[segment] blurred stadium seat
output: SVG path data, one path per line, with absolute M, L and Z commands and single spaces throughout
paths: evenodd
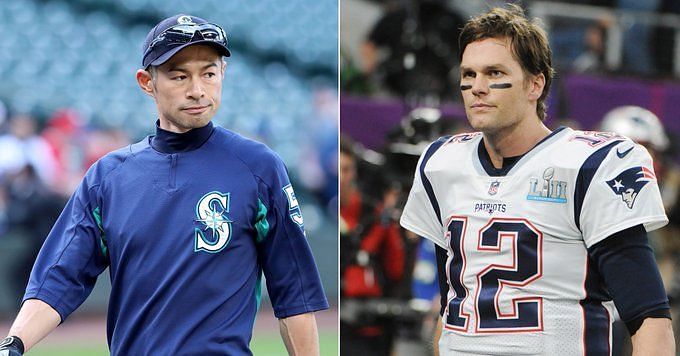
M 283 4 L 277 0 L 268 0 L 241 6 L 237 2 L 172 0 L 72 1 L 0 1 L 0 14 L 6 20 L 0 24 L 0 31 L 9 35 L 0 44 L 0 72 L 5 80 L 5 85 L 0 86 L 0 96 L 14 111 L 35 113 L 42 117 L 61 107 L 75 107 L 91 124 L 107 126 L 119 125 L 128 129 L 132 137 L 141 137 L 154 128 L 149 124 L 155 115 L 153 102 L 139 93 L 133 72 L 139 67 L 142 40 L 150 27 L 159 19 L 182 11 L 207 18 L 226 27 L 233 52 L 226 75 L 224 104 L 215 121 L 241 129 L 260 126 L 254 121 L 281 120 L 280 114 L 285 112 L 291 122 L 289 132 L 264 138 L 270 145 L 285 152 L 295 152 L 294 147 L 277 147 L 292 144 L 299 140 L 287 138 L 299 136 L 298 130 L 311 115 L 313 89 L 308 84 L 313 76 L 321 76 L 332 83 L 337 73 L 337 18 L 327 15 L 337 13 L 337 1 L 293 0 Z M 132 19 L 125 16 L 131 13 L 138 15 Z M 294 157 L 283 158 L 294 164 Z M 38 86 L 41 95 L 34 95 Z

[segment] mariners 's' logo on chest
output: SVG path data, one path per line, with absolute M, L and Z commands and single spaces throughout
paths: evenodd
M 198 202 L 196 206 L 196 223 L 200 226 L 195 228 L 194 241 L 194 252 L 203 251 L 213 253 L 219 252 L 229 243 L 231 236 L 232 222 L 228 217 L 230 202 L 230 193 L 222 193 L 214 191 L 203 196 Z

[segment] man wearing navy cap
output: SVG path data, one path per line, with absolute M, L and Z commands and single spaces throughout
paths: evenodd
M 89 295 L 99 274 L 108 266 L 112 287 L 109 304 L 107 333 L 111 355 L 250 355 L 249 344 L 260 298 L 260 283 L 263 273 L 286 348 L 290 354 L 315 355 L 319 353 L 314 312 L 329 307 L 305 235 L 300 207 L 281 158 L 264 145 L 212 124 L 211 120 L 220 105 L 222 81 L 229 52 L 225 33 L 219 26 L 193 16 L 176 15 L 161 22 L 151 30 L 144 43 L 142 67 L 135 75 L 141 89 L 155 100 L 159 115 L 155 135 L 105 156 L 91 167 L 50 233 L 34 266 L 21 309 L 6 339 L 0 345 L 0 355 L 21 355 L 68 317 Z

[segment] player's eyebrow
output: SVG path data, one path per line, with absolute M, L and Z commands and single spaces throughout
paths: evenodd
M 497 64 L 493 64 L 487 65 L 482 68 L 481 72 L 486 72 L 490 71 L 497 70 L 505 72 L 509 72 L 509 68 L 502 64 L 498 63 Z M 460 68 L 460 72 L 463 73 L 470 72 L 474 72 L 476 71 L 471 68 L 466 66 L 461 65 Z
M 177 72 L 181 72 L 185 73 L 190 71 L 184 67 L 180 65 L 176 65 L 178 66 L 173 66 L 168 69 L 168 72 L 179 71 Z M 202 67 L 201 66 L 201 70 L 205 70 L 211 67 L 217 67 L 217 63 L 216 62 L 212 62 L 208 64 Z
M 217 63 L 213 62 L 212 62 L 208 64 L 201 68 L 204 70 L 207 69 L 211 67 L 217 67 Z

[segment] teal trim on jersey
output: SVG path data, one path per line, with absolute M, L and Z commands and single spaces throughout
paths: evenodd
M 255 293 L 256 311 L 256 315 L 259 311 L 261 304 L 262 284 L 262 274 L 261 271 L 258 275 L 256 282 Z
M 99 207 L 96 207 L 92 212 L 94 218 L 101 233 L 101 237 L 99 240 L 100 248 L 105 257 L 107 254 L 106 236 L 103 227 L 100 209 Z
M 263 241 L 268 233 L 269 229 L 269 224 L 266 218 L 268 211 L 266 207 L 260 199 L 258 199 L 258 209 L 257 213 L 256 218 L 255 228 L 257 232 L 256 242 L 259 243 Z

